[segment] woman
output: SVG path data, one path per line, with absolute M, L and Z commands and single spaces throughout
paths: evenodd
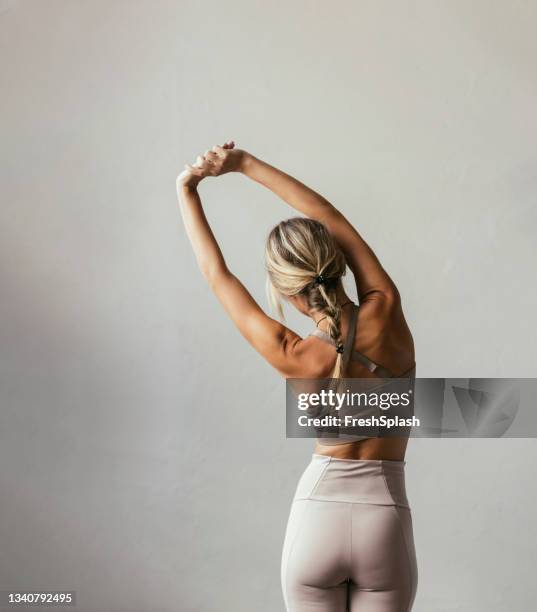
M 413 340 L 403 314 L 399 292 L 371 249 L 346 219 L 332 204 L 301 182 L 229 143 L 208 150 L 178 176 L 177 185 L 183 220 L 202 274 L 245 339 L 286 378 L 332 378 L 415 377 Z M 300 479 L 290 513 L 282 555 L 282 587 L 288 612 L 406 612 L 411 609 L 416 591 L 417 575 L 410 508 L 405 494 L 404 461 L 407 438 L 374 438 L 349 440 L 319 439 L 312 460 Z M 278 309 L 282 297 L 315 322 L 314 333 L 304 338 L 265 314 L 236 276 L 229 269 L 204 214 L 197 188 L 202 178 L 237 171 L 268 188 L 304 216 L 279 223 L 268 236 L 265 255 L 269 289 Z M 346 294 L 341 281 L 348 265 L 356 279 L 359 309 Z

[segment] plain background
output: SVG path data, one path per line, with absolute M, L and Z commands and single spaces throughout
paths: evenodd
M 284 383 L 234 330 L 197 271 L 176 205 L 175 176 L 199 153 L 228 139 L 300 178 L 338 205 L 369 241 L 400 288 L 416 344 L 419 376 L 535 377 L 537 359 L 535 263 L 537 168 L 537 4 L 517 0 L 232 2 L 0 0 L 1 138 L 1 244 L 0 589 L 74 589 L 82 612 L 283 611 L 279 580 L 280 552 L 290 501 L 298 478 L 309 459 L 311 442 L 284 439 Z M 413 508 L 420 577 L 415 612 L 526 612 L 535 607 L 537 550 L 535 467 L 536 440 L 413 440 L 407 453 L 408 491 Z M 239 174 L 206 181 L 200 189 L 209 217 L 230 265 L 264 306 L 263 242 L 272 225 L 294 213 L 268 192 Z M 289 324 L 305 334 L 310 324 L 290 313 Z

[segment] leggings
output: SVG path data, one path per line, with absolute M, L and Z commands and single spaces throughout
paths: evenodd
M 407 612 L 411 610 L 417 588 L 417 569 L 412 527 L 412 520 L 405 489 L 404 461 L 370 460 L 345 460 L 315 454 L 299 481 L 291 509 L 284 541 L 281 571 L 282 588 L 287 612 Z

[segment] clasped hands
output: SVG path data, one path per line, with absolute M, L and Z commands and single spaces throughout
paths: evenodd
M 177 183 L 189 187 L 196 187 L 199 182 L 203 179 L 210 176 L 216 177 L 229 172 L 240 171 L 244 160 L 245 154 L 244 150 L 236 149 L 234 141 L 229 141 L 221 145 L 215 145 L 203 154 L 198 156 L 194 164 L 185 164 L 185 170 L 177 177 Z

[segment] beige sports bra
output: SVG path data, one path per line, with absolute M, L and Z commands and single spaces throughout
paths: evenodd
M 373 361 L 365 355 L 354 348 L 354 343 L 356 332 L 359 306 L 353 303 L 349 327 L 342 352 L 342 362 L 343 372 L 347 369 L 349 362 L 358 362 L 365 366 L 370 372 L 380 379 L 394 378 L 401 379 L 408 379 L 413 389 L 414 384 L 416 369 L 416 364 L 402 374 L 397 375 L 387 368 Z M 341 437 L 336 433 L 331 435 L 323 436 L 318 438 L 319 442 L 324 445 L 334 445 L 347 443 L 359 440 L 367 439 L 372 436 L 353 436 L 345 435 Z M 315 336 L 326 342 L 336 346 L 335 342 L 329 334 L 316 328 L 309 336 Z

